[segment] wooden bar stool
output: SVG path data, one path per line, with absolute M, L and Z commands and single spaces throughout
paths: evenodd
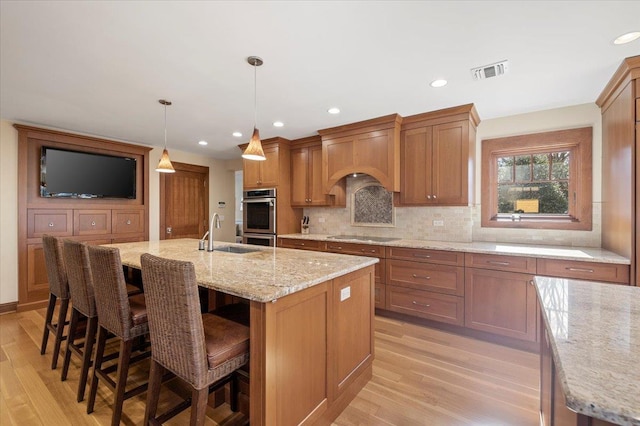
M 55 336 L 51 367 L 52 369 L 56 368 L 62 342 L 66 338 L 64 335 L 64 330 L 69 302 L 69 290 L 66 271 L 63 256 L 63 249 L 61 240 L 55 237 L 44 234 L 42 240 L 48 281 L 49 283 L 49 301 L 46 313 L 43 336 L 41 346 L 41 354 L 45 354 L 50 331 Z M 52 321 L 57 299 L 60 299 L 60 306 L 58 314 L 57 323 L 52 323 Z
M 93 372 L 87 409 L 87 413 L 93 413 L 98 383 L 101 378 L 114 393 L 114 398 L 112 420 L 112 426 L 119 425 L 122 412 L 122 407 L 125 400 L 144 392 L 149 384 L 145 383 L 126 391 L 127 378 L 130 365 L 149 356 L 149 352 L 141 352 L 132 357 L 133 351 L 144 349 L 144 347 L 134 347 L 134 343 L 140 341 L 140 337 L 146 336 L 149 332 L 144 294 L 140 294 L 128 297 L 127 290 L 119 250 L 115 248 L 96 246 L 88 246 L 89 260 L 94 291 L 96 308 L 98 315 L 98 333 Z M 121 340 L 117 365 L 103 368 L 104 353 L 107 337 L 110 332 Z M 108 375 L 117 368 L 117 372 L 115 381 Z
M 204 425 L 208 393 L 231 381 L 231 408 L 236 409 L 235 371 L 249 361 L 249 328 L 241 324 L 209 313 L 201 314 L 194 267 L 193 263 L 165 259 L 144 253 L 141 257 L 143 279 L 147 303 L 152 355 L 150 375 L 144 424 L 161 424 L 191 405 L 190 425 Z M 191 398 L 176 406 L 166 413 L 156 417 L 162 375 L 165 368 L 192 386 Z

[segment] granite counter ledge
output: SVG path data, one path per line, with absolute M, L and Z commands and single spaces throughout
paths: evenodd
M 375 258 L 328 253 L 308 252 L 290 249 L 256 246 L 252 246 L 256 251 L 242 254 L 217 251 L 198 250 L 198 239 L 177 239 L 173 240 L 135 242 L 107 245 L 119 248 L 123 265 L 139 269 L 141 254 L 148 253 L 161 257 L 192 262 L 195 268 L 197 280 L 200 286 L 259 302 L 268 302 L 374 264 L 379 260 Z M 214 247 L 229 246 L 248 247 L 245 245 L 215 241 Z
M 343 240 L 330 235 L 322 234 L 287 234 L 278 236 L 278 238 L 285 238 L 336 242 L 341 241 L 393 247 L 399 247 L 453 251 L 486 254 L 493 254 L 509 256 L 526 256 L 550 259 L 608 263 L 626 265 L 631 264 L 629 259 L 601 248 L 519 244 L 513 243 L 485 242 L 455 242 L 420 240 L 402 239 L 384 242 L 347 239 Z
M 567 407 L 576 413 L 622 425 L 640 425 L 640 288 L 602 283 L 536 276 L 535 280 L 538 297 L 555 367 Z

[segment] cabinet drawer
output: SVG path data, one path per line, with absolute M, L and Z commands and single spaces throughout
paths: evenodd
M 537 259 L 537 274 L 562 278 L 571 278 L 598 281 L 602 281 L 626 284 L 629 284 L 629 265 L 588 262 L 546 259 Z
M 387 296 L 386 301 L 388 310 L 442 322 L 459 325 L 463 325 L 464 321 L 464 298 L 426 291 L 401 288 L 391 286 L 387 286 Z
M 536 259 L 532 257 L 514 256 L 505 256 L 488 254 L 466 253 L 465 256 L 465 266 L 469 267 L 486 269 L 503 271 L 536 274 Z
M 413 262 L 391 259 L 387 259 L 387 284 L 397 286 L 431 291 L 441 293 L 462 296 L 464 295 L 464 268 L 462 267 Z
M 29 209 L 27 212 L 27 218 L 28 222 L 27 226 L 28 238 L 36 238 L 41 237 L 45 234 L 56 236 L 67 236 L 72 235 L 72 210 L 51 210 Z
M 111 233 L 111 210 L 74 210 L 74 235 L 85 235 L 106 234 Z
M 112 210 L 112 232 L 116 234 L 144 233 L 144 210 Z
M 335 242 L 326 242 L 326 250 L 330 252 L 374 257 L 385 258 L 385 253 L 384 246 L 353 243 Z
M 279 247 L 288 248 L 292 248 L 309 250 L 320 251 L 324 251 L 324 241 L 313 240 L 299 239 L 279 238 Z
M 395 259 L 416 261 L 417 262 L 426 262 L 458 266 L 464 266 L 464 253 L 460 252 L 422 249 L 394 247 L 387 247 L 387 257 Z

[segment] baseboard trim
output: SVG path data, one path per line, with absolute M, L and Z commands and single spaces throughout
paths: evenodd
M 48 300 L 44 300 L 40 301 L 22 304 L 17 304 L 17 311 L 20 312 L 38 309 L 46 307 L 48 304 Z
M 17 302 L 12 302 L 1 304 L 0 305 L 0 314 L 3 314 L 17 311 L 18 302 L 16 301 Z

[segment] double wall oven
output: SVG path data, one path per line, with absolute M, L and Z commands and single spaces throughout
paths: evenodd
M 276 240 L 276 188 L 269 189 L 249 190 L 243 192 L 243 243 L 250 244 L 268 246 L 275 246 Z

